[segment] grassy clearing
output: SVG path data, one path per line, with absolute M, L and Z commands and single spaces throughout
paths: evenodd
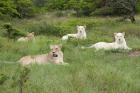
M 140 78 L 139 80 L 140 74 L 140 57 L 128 57 L 128 51 L 119 52 L 115 51 L 98 51 L 98 52 L 93 49 L 89 49 L 83 50 L 80 49 L 81 46 L 88 46 L 99 41 L 113 42 L 113 32 L 126 32 L 126 40 L 129 46 L 135 50 L 140 50 L 140 17 L 137 15 L 137 24 L 132 24 L 129 22 L 117 22 L 115 18 L 108 18 L 110 17 L 104 18 L 97 17 L 89 18 L 83 18 L 63 17 L 59 18 L 45 15 L 46 16 L 41 16 L 34 19 L 16 20 L 12 20 L 11 23 L 20 30 L 28 32 L 35 31 L 37 36 L 34 42 L 28 42 L 22 43 L 9 40 L 3 37 L 0 37 L 0 75 L 4 74 L 9 78 L 2 84 L 0 84 L 0 93 L 19 93 L 19 89 L 17 81 L 19 76 L 20 68 L 17 62 L 17 60 L 23 56 L 28 55 L 32 55 L 46 53 L 49 51 L 49 44 L 56 44 L 63 43 L 64 61 L 70 64 L 69 66 L 49 65 L 31 65 L 30 67 L 29 78 L 24 86 L 24 93 L 140 93 Z M 71 33 L 76 31 L 76 25 L 87 25 L 87 29 L 88 39 L 80 41 L 72 39 L 67 42 L 62 42 L 60 39 L 61 35 L 67 33 Z M 52 28 L 48 29 L 44 23 L 48 24 L 53 27 L 60 28 L 56 30 L 61 32 L 59 36 L 51 34 L 50 32 Z M 10 63 L 4 63 L 4 61 L 8 61 Z M 2 26 L 3 22 L 0 22 Z M 40 34 L 42 32 L 45 34 Z

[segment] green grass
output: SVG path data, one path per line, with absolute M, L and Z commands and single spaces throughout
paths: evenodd
M 140 78 L 139 80 L 140 74 L 140 56 L 136 57 L 128 57 L 128 51 L 95 51 L 95 49 L 85 49 L 83 50 L 79 48 L 82 46 L 88 46 L 99 41 L 112 42 L 113 40 L 113 32 L 126 32 L 126 40 L 129 46 L 135 50 L 140 50 L 140 16 L 137 16 L 137 24 L 132 24 L 128 22 L 117 22 L 116 19 L 118 18 L 112 18 L 90 17 L 83 18 L 67 17 L 55 17 L 44 15 L 36 18 L 30 19 L 19 20 L 15 19 L 10 22 L 14 25 L 13 26 L 23 31 L 30 32 L 30 30 L 39 27 L 45 22 L 50 25 L 58 27 L 67 32 L 61 34 L 67 33 L 71 33 L 76 31 L 76 25 L 87 25 L 87 36 L 88 36 L 87 40 L 76 40 L 72 39 L 67 42 L 61 42 L 61 36 L 57 36 L 52 34 L 46 35 L 51 29 L 43 35 L 37 35 L 34 42 L 16 42 L 9 40 L 4 37 L 0 37 L 0 82 L 3 74 L 8 77 L 3 84 L 0 84 L 0 93 L 19 93 L 19 83 L 17 82 L 19 78 L 21 68 L 17 62 L 22 56 L 29 55 L 33 55 L 45 53 L 49 53 L 49 45 L 54 44 L 58 44 L 63 43 L 64 61 L 70 64 L 67 66 L 55 65 L 51 64 L 47 65 L 37 65 L 35 64 L 30 66 L 29 78 L 24 85 L 23 89 L 24 93 L 140 93 Z M 36 29 L 35 33 L 36 32 L 44 30 L 47 30 L 44 24 L 42 28 Z M 0 21 L 0 25 L 5 22 Z

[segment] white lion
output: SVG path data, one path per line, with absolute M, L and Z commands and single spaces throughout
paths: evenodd
M 106 50 L 115 49 L 126 49 L 130 50 L 131 48 L 128 47 L 125 40 L 124 35 L 125 37 L 125 33 L 124 32 L 122 33 L 114 33 L 115 40 L 116 41 L 111 43 L 103 42 L 99 42 L 90 46 L 91 47 L 86 47 L 87 48 L 95 48 L 97 50 L 102 49 Z M 84 47 L 82 47 L 82 48 L 86 48 Z
M 68 34 L 63 36 L 62 38 L 63 42 L 64 40 L 68 40 L 70 37 L 80 39 L 86 39 L 86 30 L 85 32 L 86 26 L 77 26 L 77 33 L 75 34 Z

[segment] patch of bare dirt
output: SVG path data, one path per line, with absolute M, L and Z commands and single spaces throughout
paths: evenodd
M 133 57 L 135 57 L 140 56 L 140 51 L 132 51 L 128 53 L 128 56 Z

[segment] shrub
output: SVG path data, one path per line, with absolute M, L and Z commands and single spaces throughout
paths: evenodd
M 34 8 L 32 0 L 14 0 L 15 2 L 16 8 L 18 12 L 19 13 L 21 18 L 30 17 L 34 16 L 35 14 L 35 8 Z
M 34 32 L 38 35 L 42 35 L 40 34 L 45 35 L 49 35 L 60 36 L 64 35 L 67 31 L 67 28 L 66 27 L 62 27 L 49 24 L 45 22 L 42 22 L 42 23 L 31 25 L 28 29 L 29 32 Z
M 19 15 L 16 9 L 16 7 L 13 1 L 14 0 L 3 0 L 1 1 L 0 2 L 0 16 L 8 15 L 12 16 L 16 16 Z
M 14 27 L 9 23 L 7 23 L 3 25 L 3 27 L 5 30 L 5 32 L 3 33 L 5 37 L 7 37 L 11 39 L 15 39 L 19 36 L 24 36 L 24 33 L 23 33 L 17 29 L 16 28 L 12 28 Z
M 140 13 L 140 0 L 138 0 L 137 3 L 136 8 L 136 12 L 139 13 Z
M 104 7 L 102 8 L 97 9 L 92 13 L 90 14 L 92 15 L 112 15 L 113 13 L 113 9 L 110 7 Z
M 8 78 L 6 75 L 2 74 L 0 76 L 0 85 L 4 84 L 4 83 Z

